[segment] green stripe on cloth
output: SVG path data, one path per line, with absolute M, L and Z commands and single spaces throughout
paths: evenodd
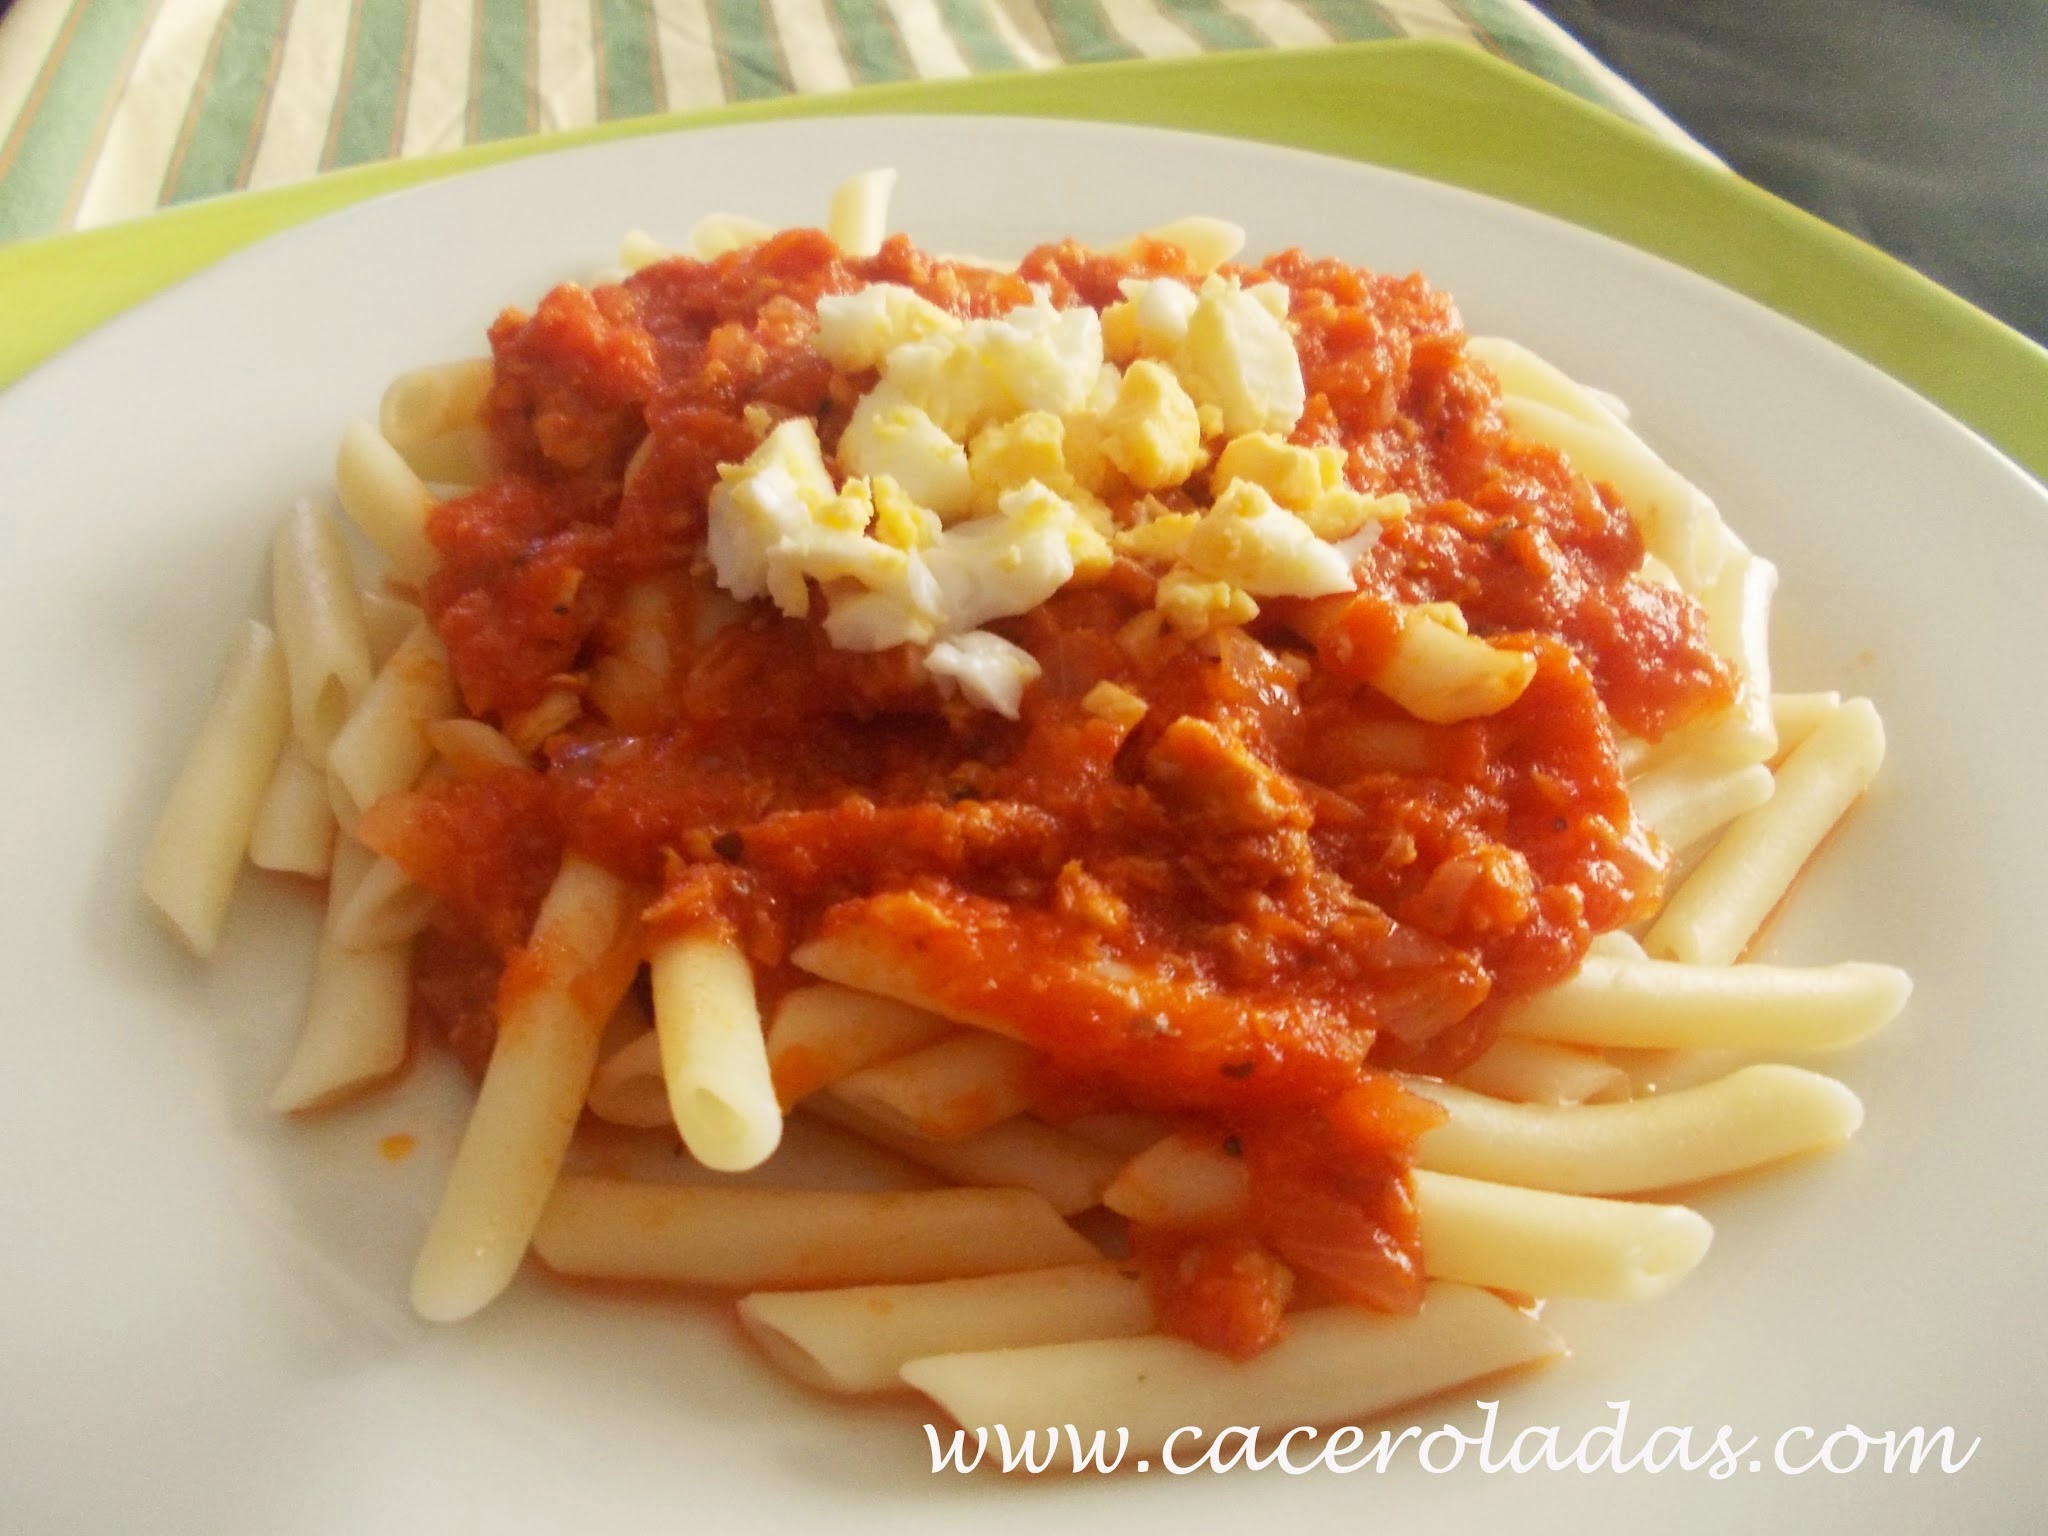
M 656 111 L 660 106 L 659 66 L 653 50 L 649 25 L 651 5 L 630 0 L 592 0 L 592 21 L 599 80 L 599 114 L 604 119 L 634 116 Z
M 476 0 L 469 135 L 472 142 L 511 137 L 531 132 L 536 126 L 533 113 L 532 22 L 529 0 Z
M 262 125 L 262 118 L 289 24 L 293 0 L 235 0 L 223 17 L 216 51 L 200 83 L 197 116 L 188 120 L 188 137 L 168 179 L 167 200 L 176 201 L 228 192 L 240 185 Z
M 1233 51 L 1267 46 L 1262 37 L 1248 22 L 1222 8 L 1217 0 L 1175 0 L 1165 8 L 1170 16 L 1184 25 L 1206 51 Z
M 75 176 L 58 217 L 60 224 L 68 228 L 75 222 L 108 134 L 133 82 L 133 72 L 166 0 L 145 0 L 145 9 L 135 24 L 128 44 L 108 75 L 109 86 Z M 0 0 L 0 13 L 4 13 L 6 0 Z
M 841 51 L 857 84 L 891 82 L 917 78 L 897 34 L 893 17 L 878 0 L 826 0 L 839 32 Z
M 954 38 L 970 67 L 977 73 L 1021 68 L 1022 62 L 1002 41 L 988 22 L 985 11 L 973 0 L 938 0 L 938 8 L 946 28 Z
M 1313 16 L 1340 42 L 1367 41 L 1400 36 L 1403 31 L 1379 7 L 1366 0 L 1295 0 L 1296 4 Z
M 1512 0 L 1449 0 L 1452 8 L 1461 12 L 1474 30 L 1491 49 L 1519 67 L 1598 104 L 1614 105 L 1617 99 L 1593 73 L 1581 67 L 1576 59 L 1540 40 L 1520 6 Z
M 945 29 L 955 42 L 972 72 L 977 73 L 1016 69 L 1024 63 L 1003 42 L 988 21 L 986 12 L 976 0 L 934 0 Z
M 764 0 L 711 0 L 710 9 L 715 34 L 714 41 L 725 67 L 729 100 L 752 100 L 789 94 L 795 90 Z
M 1094 0 L 1033 0 L 1064 58 L 1067 62 L 1095 62 L 1135 58 L 1137 54 L 1110 26 Z
M 403 91 L 410 74 L 414 13 L 413 0 L 358 0 L 347 65 L 324 163 L 329 167 L 363 163 L 388 158 L 395 154 L 402 123 Z
M 30 102 L 30 107 L 0 153 L 7 157 L 0 165 L 0 240 L 45 231 L 61 216 L 82 162 L 89 153 L 103 115 L 101 107 L 115 86 L 134 33 L 147 10 L 147 0 L 79 0 Z

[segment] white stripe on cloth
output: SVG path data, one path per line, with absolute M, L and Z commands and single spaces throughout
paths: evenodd
M 81 230 L 155 209 L 165 190 L 163 184 L 225 0 L 165 0 L 146 34 L 83 191 L 74 223 Z
M 467 142 L 471 86 L 474 16 L 473 0 L 414 0 L 416 12 L 412 73 L 404 103 L 400 155 L 406 157 L 455 148 Z
M 340 86 L 351 15 L 351 0 L 296 0 L 285 40 L 279 70 L 247 185 L 256 189 L 303 179 L 319 171 Z
M 1474 30 L 1441 0 L 1379 0 L 1380 7 L 1403 33 L 1418 38 L 1442 38 L 1469 43 L 1476 42 Z
M 1043 17 L 1032 0 L 981 0 L 992 28 L 1005 46 L 1028 68 L 1038 70 L 1054 67 L 1062 62 L 1062 55 Z
M 908 53 L 913 70 L 922 78 L 955 78 L 971 74 L 971 68 L 947 28 L 934 0 L 884 0 L 896 21 L 897 30 Z
M 1330 34 L 1315 20 L 1285 0 L 1222 0 L 1222 4 L 1276 47 L 1318 46 L 1332 41 Z
M 0 48 L 0 144 L 6 143 L 63 28 L 71 7 L 71 0 L 17 0 L 0 23 L 0 36 L 6 46 Z
M 592 10 L 589 0 L 533 0 L 536 29 L 536 60 L 539 131 L 552 132 L 589 126 L 600 119 Z
M 672 111 L 717 107 L 725 101 L 724 85 L 705 0 L 652 0 L 656 12 L 658 50 L 667 104 Z
M 1098 0 L 1104 15 L 1114 30 L 1139 53 L 1149 57 L 1171 57 L 1192 55 L 1203 51 L 1200 42 L 1179 24 L 1170 20 L 1148 0 Z
M 1596 82 L 1615 110 L 1658 135 L 1663 140 L 1719 167 L 1726 164 L 1626 79 L 1587 48 L 1566 29 L 1532 5 L 1522 5 L 1525 21 L 1554 52 L 1567 53 L 1582 65 L 1584 73 Z
M 774 24 L 782 40 L 783 52 L 797 94 L 820 93 L 848 89 L 854 82 L 839 48 L 837 33 L 827 15 L 823 0 L 769 0 Z

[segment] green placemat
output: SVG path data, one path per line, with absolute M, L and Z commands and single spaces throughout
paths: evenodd
M 1123 121 L 1262 140 L 1408 170 L 1555 214 L 1661 255 L 1736 289 L 1836 340 L 1940 405 L 2048 481 L 2048 352 L 1898 262 L 1717 168 L 1700 163 L 1564 92 L 1458 45 L 1394 41 L 1306 51 L 1208 56 L 871 88 L 834 97 L 794 97 L 707 113 L 619 121 L 572 134 L 483 145 L 437 157 L 369 166 L 269 192 L 183 206 L 134 223 L 0 249 L 0 383 L 8 382 L 104 320 L 226 254 L 273 232 L 373 195 L 547 149 L 706 125 L 850 113 L 980 113 Z

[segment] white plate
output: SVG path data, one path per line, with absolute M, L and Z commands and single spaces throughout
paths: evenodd
M 2012 1530 L 2037 1513 L 2047 1259 L 2036 1180 L 2048 1159 L 2048 1041 L 2039 966 L 2048 738 L 2039 701 L 2048 498 L 1972 435 L 1834 346 L 1675 268 L 1529 212 L 1355 164 L 1213 139 L 1044 122 L 867 119 L 752 127 L 643 139 L 530 159 L 358 208 L 240 254 L 108 326 L 0 397 L 8 674 L 4 926 L 9 1028 L 0 1085 L 0 1479 L 11 1529 L 233 1532 L 613 1529 L 1066 1530 L 1405 1528 L 1418 1511 L 1439 1531 L 1666 1529 Z M 325 481 L 338 425 L 409 363 L 475 352 L 494 310 L 604 263 L 630 224 L 677 238 L 709 208 L 814 223 L 841 175 L 878 164 L 903 168 L 896 221 L 933 248 L 1014 252 L 1055 233 L 1105 241 L 1189 210 L 1239 219 L 1262 251 L 1296 243 L 1388 269 L 1420 269 L 1457 294 L 1471 326 L 1513 334 L 1633 403 L 1639 424 L 1785 572 L 1779 654 L 1785 683 L 1871 693 L 1893 730 L 1887 773 L 1774 935 L 1782 955 L 1894 959 L 1920 981 L 1909 1015 L 1840 1068 L 1869 1105 L 1866 1132 L 1846 1153 L 1713 1193 L 1716 1248 L 1680 1293 L 1653 1306 L 1553 1308 L 1575 1354 L 1549 1373 L 1503 1387 L 1502 1431 L 1559 1424 L 1571 1439 L 1630 1404 L 1630 1449 L 1660 1425 L 1757 1437 L 1761 1472 L 1617 1474 L 1425 1472 L 1405 1453 L 1385 1475 L 1126 1477 L 1046 1484 L 932 1475 L 915 1409 L 832 1406 L 781 1381 L 737 1340 L 723 1307 L 591 1299 L 529 1279 L 472 1326 L 437 1330 L 404 1310 L 407 1269 L 459 1120 L 445 1077 L 308 1126 L 273 1124 L 261 1104 L 295 1027 L 311 901 L 287 881 L 247 879 L 218 962 L 195 967 L 147 921 L 132 887 L 140 847 L 240 613 L 260 598 L 267 531 L 288 499 Z M 1781 1431 L 1951 1426 L 1982 1445 L 1961 1475 L 1773 1470 Z M 403 1130 L 421 1153 L 393 1166 L 377 1140 Z M 1426 1416 L 1475 1427 L 1469 1396 Z

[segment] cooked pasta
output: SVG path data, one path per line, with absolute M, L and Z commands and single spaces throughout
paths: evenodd
M 249 624 L 144 861 L 144 891 L 196 951 L 213 948 L 241 860 L 328 881 L 304 1024 L 272 1103 L 309 1112 L 399 1072 L 415 1032 L 462 1055 L 481 1084 L 411 1282 L 423 1318 L 465 1319 L 509 1286 L 528 1254 L 566 1276 L 737 1292 L 739 1317 L 772 1362 L 833 1393 L 915 1388 L 959 1421 L 1117 1426 L 1153 1450 L 1176 1428 L 1355 1418 L 1555 1354 L 1559 1341 L 1506 1297 L 1656 1298 L 1707 1260 L 1710 1222 L 1666 1193 L 1839 1144 L 1863 1117 L 1847 1085 L 1783 1060 L 1851 1047 L 1901 1011 L 1911 984 L 1891 966 L 1746 959 L 1773 908 L 1879 770 L 1884 730 L 1869 700 L 1773 692 L 1769 629 L 1779 576 L 1632 427 L 1624 406 L 1510 341 L 1465 337 L 1444 295 L 1295 251 L 1249 263 L 1237 225 L 1182 219 L 1105 250 L 1048 244 L 1013 263 L 927 257 L 887 228 L 893 171 L 844 183 L 817 231 L 709 215 L 678 246 L 633 231 L 611 285 L 561 287 L 491 328 L 491 356 L 411 371 L 340 438 L 335 494 L 386 566 L 367 589 L 317 502 L 293 509 L 272 546 L 276 632 Z M 779 1188 L 786 1114 L 792 1138 L 854 1137 L 923 1189 Z M 688 1179 L 620 1178 L 583 1119 L 687 1158 Z
M 213 950 L 271 777 L 289 731 L 289 692 L 283 659 L 272 630 L 250 620 L 229 659 L 212 702 L 157 823 L 141 866 L 141 889 L 154 907 L 194 951 L 204 956 Z

